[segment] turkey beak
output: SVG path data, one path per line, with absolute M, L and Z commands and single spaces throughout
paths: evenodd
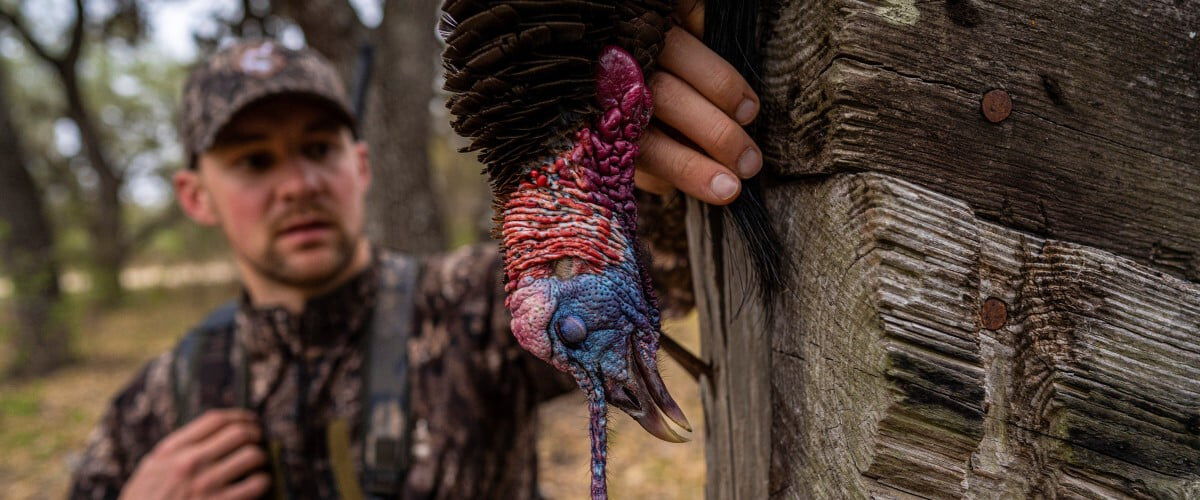
M 627 413 L 652 435 L 667 442 L 680 443 L 690 441 L 674 430 L 663 417 L 664 414 L 683 429 L 691 433 L 692 429 L 682 410 L 669 394 L 656 367 L 644 361 L 643 356 L 631 352 L 630 382 L 628 386 L 607 387 L 606 391 L 610 402 Z

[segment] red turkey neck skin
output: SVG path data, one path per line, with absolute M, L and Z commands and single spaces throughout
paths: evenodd
M 501 220 L 506 273 L 507 306 L 512 313 L 512 331 L 523 348 L 574 377 L 588 397 L 591 449 L 591 498 L 607 499 L 605 474 L 607 455 L 607 407 L 621 408 L 655 436 L 670 441 L 683 441 L 663 419 L 660 409 L 678 424 L 690 430 L 682 411 L 666 391 L 656 361 L 660 315 L 645 267 L 635 247 L 637 209 L 633 191 L 634 162 L 639 152 L 638 141 L 649 121 L 652 99 L 638 63 L 625 51 L 611 46 L 602 52 L 596 77 L 597 99 L 601 112 L 590 126 L 581 127 L 555 156 L 532 166 L 504 204 Z
M 556 275 L 565 278 L 581 273 L 596 273 L 611 265 L 618 265 L 633 257 L 632 246 L 636 231 L 637 209 L 633 190 L 634 162 L 639 152 L 637 142 L 649 121 L 652 99 L 641 72 L 628 54 L 618 49 L 603 51 L 597 76 L 597 99 L 603 111 L 594 126 L 580 129 L 565 149 L 554 157 L 531 168 L 505 204 L 501 230 L 506 262 L 506 289 L 512 293 L 524 277 L 541 278 Z

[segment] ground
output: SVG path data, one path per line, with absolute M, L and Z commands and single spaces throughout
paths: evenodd
M 71 465 L 109 399 L 145 361 L 170 347 L 186 328 L 209 309 L 233 294 L 230 285 L 133 291 L 125 307 L 79 320 L 78 363 L 45 378 L 22 382 L 0 381 L 0 466 L 0 481 L 5 499 L 63 498 Z M 702 437 L 696 433 L 692 442 L 680 445 L 661 442 L 648 435 L 633 421 L 622 414 L 612 422 L 609 485 L 613 498 L 701 498 L 705 478 Z M 586 408 L 579 394 L 549 402 L 541 411 L 545 430 L 539 443 L 542 489 L 548 498 L 583 498 L 589 482 Z M 703 429 L 697 385 L 677 366 L 668 361 L 664 370 L 671 393 L 677 397 L 696 429 Z M 695 316 L 668 324 L 666 329 L 695 350 L 698 341 Z M 0 365 L 8 354 L 0 351 Z

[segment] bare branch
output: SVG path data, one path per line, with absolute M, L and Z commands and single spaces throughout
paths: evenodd
M 19 12 L 11 12 L 7 9 L 0 9 L 0 18 L 12 27 L 38 57 L 57 67 L 61 67 L 65 62 L 63 58 L 56 57 L 48 51 L 46 47 L 39 42 L 33 35 L 22 19 Z
M 78 61 L 82 48 L 85 35 L 85 29 L 84 31 L 86 16 L 84 0 L 75 0 L 76 18 L 71 29 L 71 38 L 67 49 L 62 59 L 62 63 L 67 66 L 74 67 Z

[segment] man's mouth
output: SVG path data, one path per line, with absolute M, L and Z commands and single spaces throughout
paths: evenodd
M 333 230 L 334 225 L 326 219 L 317 217 L 306 217 L 290 221 L 281 228 L 277 233 L 277 237 L 281 239 L 300 240 L 306 240 L 323 236 Z

